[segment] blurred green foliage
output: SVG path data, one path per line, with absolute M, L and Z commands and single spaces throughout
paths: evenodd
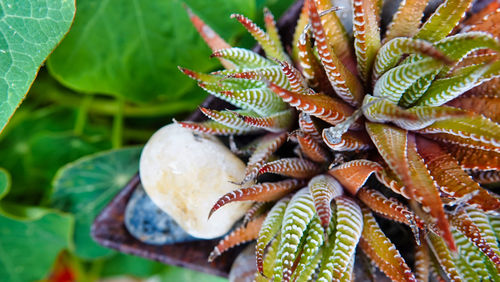
M 267 5 L 277 17 L 293 2 L 273 0 L 146 0 L 79 0 L 75 2 L 66 0 L 0 0 L 0 126 L 3 130 L 0 137 L 0 276 L 2 281 L 56 280 L 61 277 L 87 281 L 119 276 L 156 279 L 162 281 L 223 281 L 223 279 L 119 253 L 99 246 L 90 237 L 90 224 L 100 211 L 137 170 L 140 148 L 156 129 L 176 118 L 181 120 L 207 96 L 194 83 L 177 70 L 178 65 L 201 71 L 207 71 L 219 68 L 217 60 L 209 58 L 210 51 L 192 26 L 183 7 L 185 3 L 231 44 L 250 48 L 255 43 L 237 22 L 229 18 L 230 13 L 242 13 L 262 25 L 262 8 Z M 16 110 L 31 85 L 30 90 L 20 108 Z M 41 65 L 45 59 L 48 67 Z

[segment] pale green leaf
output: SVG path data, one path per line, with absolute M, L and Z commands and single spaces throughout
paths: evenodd
M 81 257 L 86 258 L 96 258 L 108 255 L 113 251 L 99 246 L 92 239 L 90 235 L 90 228 L 92 223 L 97 215 L 118 191 L 125 186 L 125 185 L 138 170 L 139 157 L 141 149 L 134 147 L 104 152 L 82 158 L 61 168 L 55 177 L 53 185 L 54 189 L 52 199 L 52 205 L 64 211 L 73 213 L 75 216 L 75 235 L 74 239 L 76 247 L 76 254 Z
M 27 0 L 20 2 L 16 0 L 0 0 L 0 133 L 5 126 L 14 112 L 21 102 L 35 78 L 39 68 L 46 58 L 68 30 L 72 22 L 75 11 L 75 2 L 70 0 L 54 0 L 50 1 L 38 0 Z

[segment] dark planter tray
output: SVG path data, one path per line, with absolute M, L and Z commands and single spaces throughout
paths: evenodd
M 219 240 L 202 240 L 176 244 L 159 246 L 146 244 L 133 237 L 127 230 L 124 223 L 124 215 L 127 204 L 132 194 L 140 183 L 139 175 L 137 173 L 130 181 L 101 212 L 95 220 L 92 226 L 91 234 L 95 241 L 103 246 L 114 249 L 124 253 L 135 255 L 154 260 L 167 264 L 180 266 L 198 271 L 220 276 L 227 277 L 231 266 L 238 253 L 241 251 L 241 247 L 231 250 L 221 256 L 211 263 L 206 262 L 209 255 Z M 295 23 L 300 13 L 303 1 L 299 0 L 294 3 L 284 14 L 277 23 L 280 30 L 280 34 L 285 44 L 289 44 L 292 40 Z M 212 96 L 206 99 L 201 106 L 214 109 L 222 109 L 228 107 L 228 104 Z M 188 120 L 195 121 L 203 120 L 203 114 L 198 110 L 192 114 Z M 253 50 L 260 51 L 259 46 Z

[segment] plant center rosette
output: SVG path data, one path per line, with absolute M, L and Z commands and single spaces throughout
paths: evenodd
M 500 75 L 499 44 L 500 3 L 494 2 L 463 21 L 472 0 L 445 0 L 422 24 L 423 12 L 428 3 L 420 0 L 403 1 L 382 38 L 380 30 L 381 0 L 353 0 L 353 40 L 347 33 L 329 0 L 306 0 L 296 26 L 292 45 L 288 54 L 282 44 L 272 14 L 265 9 L 265 31 L 241 15 L 233 15 L 251 34 L 262 47 L 265 57 L 249 50 L 230 46 L 189 10 L 192 21 L 225 69 L 207 74 L 181 68 L 184 73 L 197 81 L 201 88 L 240 109 L 220 111 L 200 108 L 210 120 L 203 122 L 178 122 L 181 126 L 206 134 L 229 136 L 262 133 L 258 138 L 238 150 L 231 141 L 234 151 L 249 156 L 245 174 L 240 184 L 252 184 L 222 196 L 213 207 L 210 214 L 233 201 L 254 201 L 242 225 L 224 238 L 215 248 L 208 260 L 213 260 L 224 251 L 240 243 L 256 239 L 257 280 L 292 281 L 347 281 L 352 280 L 357 246 L 389 278 L 396 281 L 427 281 L 431 274 L 438 279 L 483 281 L 499 279 L 500 255 L 498 240 L 500 234 L 499 197 L 482 186 L 500 181 Z M 374 214 L 407 225 L 414 235 L 415 249 L 415 266 L 412 270 L 378 224 Z M 286 142 L 298 144 L 291 157 L 280 157 L 274 154 Z M 259 182 L 258 176 L 269 173 L 281 175 L 283 179 L 273 182 Z

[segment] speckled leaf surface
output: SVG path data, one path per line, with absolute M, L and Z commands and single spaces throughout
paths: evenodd
M 22 4 L 15 0 L 0 0 L 0 131 L 2 130 L 26 94 L 37 74 L 39 67 L 68 30 L 72 22 L 75 11 L 75 2 L 71 0 L 25 0 Z
M 56 176 L 54 182 L 54 190 L 52 198 L 53 206 L 65 211 L 75 214 L 75 235 L 74 239 L 76 248 L 76 254 L 84 258 L 95 258 L 109 255 L 112 251 L 99 246 L 90 238 L 90 227 L 94 219 L 97 215 L 111 199 L 128 181 L 138 171 L 138 162 L 141 149 L 136 147 L 122 149 L 109 151 L 88 156 L 80 159 L 63 167 Z

